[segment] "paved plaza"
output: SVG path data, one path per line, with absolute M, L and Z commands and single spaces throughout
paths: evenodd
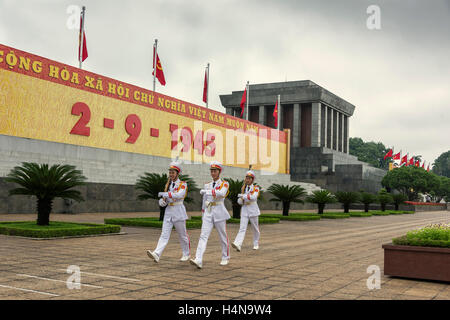
M 145 250 L 155 248 L 161 229 L 137 227 L 122 227 L 123 235 L 116 235 L 50 240 L 36 240 L 0 235 L 0 299 L 97 299 L 144 299 L 148 300 L 165 299 L 225 300 L 232 299 L 292 300 L 333 299 L 428 299 L 450 300 L 450 284 L 446 283 L 396 278 L 383 275 L 383 253 L 382 244 L 390 242 L 393 237 L 404 235 L 406 231 L 431 223 L 450 222 L 450 211 L 420 212 L 410 215 L 373 216 L 368 218 L 324 219 L 317 221 L 282 221 L 278 224 L 260 225 L 261 235 L 260 250 L 252 251 L 252 233 L 249 227 L 241 253 L 231 248 L 231 259 L 229 265 L 220 267 L 221 253 L 217 232 L 213 229 L 203 260 L 203 269 L 199 270 L 187 262 L 180 262 L 181 252 L 177 234 L 174 230 L 159 264 L 149 259 Z M 103 223 L 103 219 L 109 217 L 131 217 L 156 216 L 158 213 L 97 213 L 93 214 L 52 214 L 51 219 L 57 221 L 92 222 Z M 367 268 L 372 265 L 380 266 L 381 272 L 381 288 L 369 290 L 367 286 Z M 67 272 L 68 266 L 79 266 L 81 273 L 81 289 L 68 289 L 66 281 L 70 276 Z M 0 215 L 0 221 L 35 220 L 35 215 L 11 215 Z M 201 229 L 188 230 L 191 241 L 191 250 L 194 255 Z M 227 224 L 227 233 L 232 242 L 240 227 L 236 224 Z

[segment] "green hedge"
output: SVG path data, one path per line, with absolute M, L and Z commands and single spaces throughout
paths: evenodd
M 274 218 L 282 220 L 295 221 L 301 221 L 316 220 L 320 220 L 321 216 L 317 214 L 313 213 L 308 213 L 306 214 L 291 214 L 287 216 L 284 216 L 280 214 L 261 214 L 260 217 L 265 218 Z
M 262 215 L 260 215 L 258 221 L 259 224 L 268 224 L 279 223 L 279 220 L 281 220 L 277 217 L 262 217 Z M 231 218 L 227 220 L 227 223 L 235 223 L 239 224 L 240 223 L 240 219 Z M 191 216 L 192 221 L 193 220 L 196 220 L 201 222 L 202 216 Z
M 350 216 L 350 214 L 340 213 L 324 213 L 320 215 L 322 216 L 320 217 L 327 219 L 340 219 L 349 218 Z
M 159 221 L 159 217 L 145 217 L 143 218 L 110 218 L 104 219 L 105 223 L 112 224 L 116 224 L 124 226 L 134 226 L 147 227 L 162 228 L 163 221 Z M 186 228 L 188 229 L 201 228 L 201 221 L 194 219 L 186 220 Z
M 14 222 L 0 222 L 0 234 L 28 237 L 39 238 L 67 237 L 72 236 L 78 236 L 102 234 L 115 233 L 119 233 L 122 228 L 118 225 L 83 223 L 77 223 L 65 222 L 51 221 L 49 226 L 38 226 L 35 221 L 18 221 Z
M 431 239 L 409 238 L 408 240 L 407 236 L 403 236 L 401 237 L 395 238 L 392 240 L 394 245 L 402 245 L 417 246 L 438 247 L 446 248 L 450 248 L 450 240 L 435 240 Z
M 353 217 L 371 217 L 372 215 L 373 214 L 369 212 L 365 213 L 367 212 L 350 212 L 350 216 Z

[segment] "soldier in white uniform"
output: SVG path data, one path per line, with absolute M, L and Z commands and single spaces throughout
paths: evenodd
M 254 172 L 250 170 L 246 174 L 245 180 L 244 181 L 246 186 L 244 194 L 238 194 L 238 203 L 242 206 L 241 211 L 241 215 L 239 232 L 231 246 L 240 252 L 249 221 L 252 227 L 253 231 L 253 249 L 255 250 L 259 249 L 259 243 L 260 233 L 258 223 L 258 216 L 260 215 L 260 211 L 257 202 L 260 190 L 260 187 L 254 184 L 255 174 Z
M 230 216 L 224 204 L 224 200 L 228 194 L 229 183 L 220 179 L 220 174 L 222 171 L 222 165 L 216 161 L 210 163 L 210 170 L 213 181 L 204 185 L 204 188 L 199 192 L 203 195 L 202 208 L 202 225 L 200 237 L 196 253 L 196 258 L 190 260 L 191 263 L 201 270 L 203 255 L 206 248 L 207 242 L 213 227 L 215 227 L 218 232 L 220 238 L 222 249 L 222 259 L 219 265 L 227 265 L 229 261 L 230 257 L 229 242 L 226 230 L 226 220 L 230 219 Z
M 166 192 L 161 192 L 157 195 L 162 198 L 158 200 L 161 207 L 167 206 L 165 212 L 161 235 L 156 248 L 153 252 L 149 250 L 147 252 L 148 256 L 156 262 L 159 262 L 161 255 L 169 240 L 173 226 L 174 226 L 178 234 L 180 243 L 181 244 L 182 254 L 180 261 L 188 261 L 190 257 L 190 240 L 186 228 L 186 221 L 188 218 L 185 207 L 183 203 L 185 197 L 187 193 L 187 183 L 180 180 L 178 177 L 182 170 L 180 164 L 176 162 L 171 162 L 169 169 L 169 174 L 170 184 Z

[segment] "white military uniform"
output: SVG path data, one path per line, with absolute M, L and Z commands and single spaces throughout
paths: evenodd
M 165 212 L 161 235 L 158 242 L 157 247 L 154 252 L 160 257 L 169 240 L 173 226 L 174 226 L 178 234 L 183 256 L 190 256 L 190 240 L 186 228 L 186 221 L 188 218 L 185 207 L 183 203 L 187 192 L 187 186 L 186 182 L 181 181 L 178 179 L 174 182 L 171 181 L 167 192 L 168 196 L 160 200 L 162 204 L 167 203 L 167 206 Z
M 206 249 L 207 242 L 213 227 L 215 227 L 219 235 L 222 248 L 222 260 L 228 260 L 230 257 L 230 253 L 229 242 L 226 230 L 226 220 L 230 219 L 230 216 L 224 204 L 224 201 L 227 195 L 229 187 L 228 182 L 224 181 L 219 178 L 219 179 L 204 185 L 206 192 L 203 196 L 202 207 L 202 225 L 200 237 L 196 253 L 196 259 L 201 265 L 203 256 Z
M 238 246 L 242 246 L 245 235 L 249 221 L 250 221 L 253 231 L 253 243 L 254 247 L 258 246 L 259 242 L 260 234 L 258 222 L 258 216 L 260 215 L 260 211 L 257 203 L 257 199 L 259 195 L 260 189 L 257 185 L 253 184 L 245 187 L 244 197 L 238 199 L 238 203 L 242 205 L 241 212 L 240 226 L 239 231 L 234 241 Z

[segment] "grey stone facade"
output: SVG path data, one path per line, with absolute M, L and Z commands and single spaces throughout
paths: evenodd
M 267 117 L 268 110 L 273 110 L 277 96 L 280 95 L 280 113 L 281 121 L 280 130 L 290 128 L 291 132 L 290 174 L 293 181 L 311 182 L 331 191 L 358 191 L 362 189 L 376 193 L 381 187 L 381 180 L 387 171 L 374 168 L 365 163 L 358 161 L 356 157 L 349 155 L 349 133 L 350 119 L 356 107 L 310 80 L 298 81 L 249 85 L 249 120 L 260 119 L 259 123 L 274 127 L 272 117 Z M 222 104 L 229 114 L 240 115 L 240 103 L 243 91 L 233 91 L 230 95 L 220 95 Z M 259 119 L 253 115 L 258 109 Z M 260 116 L 263 109 L 266 117 Z M 264 118 L 265 122 L 260 121 Z

